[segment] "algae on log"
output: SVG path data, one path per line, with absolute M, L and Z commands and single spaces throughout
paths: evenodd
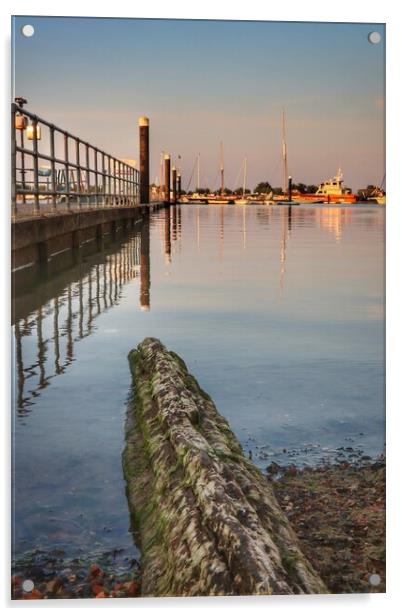
M 244 456 L 241 446 L 226 421 L 218 412 L 212 400 L 199 386 L 195 378 L 188 373 L 185 363 L 174 353 L 167 350 L 158 339 L 147 338 L 128 356 L 133 377 L 135 396 L 128 413 L 123 464 L 133 528 L 142 552 L 142 594 L 146 596 L 177 596 L 324 593 L 328 590 L 301 551 L 295 534 L 277 502 L 269 483 L 259 470 Z

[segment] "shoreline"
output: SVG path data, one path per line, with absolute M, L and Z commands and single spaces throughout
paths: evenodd
M 272 485 L 276 498 L 299 539 L 303 552 L 323 579 L 331 593 L 356 593 L 385 592 L 385 458 L 379 458 L 362 464 L 334 463 L 323 466 L 306 466 L 297 468 L 293 465 L 282 466 L 272 463 L 267 470 L 266 480 Z M 114 598 L 139 597 L 141 590 L 141 564 L 133 558 L 122 570 L 121 561 L 111 562 L 106 558 L 98 558 L 90 565 L 87 558 L 83 566 L 81 558 L 64 559 L 55 548 L 48 552 L 30 552 L 18 559 L 12 568 L 11 595 L 13 599 Z M 21 585 L 25 579 L 30 579 L 35 583 L 34 591 L 24 592 Z M 380 581 L 377 586 L 370 583 L 370 575 L 380 575 Z

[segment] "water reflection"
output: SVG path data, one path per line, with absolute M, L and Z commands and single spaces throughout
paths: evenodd
M 70 270 L 55 277 L 50 277 L 42 271 L 42 280 L 33 290 L 17 288 L 13 304 L 16 378 L 16 411 L 21 416 L 28 413 L 41 391 L 49 385 L 56 376 L 63 374 L 76 358 L 77 343 L 93 333 L 95 320 L 102 313 L 119 304 L 126 284 L 138 277 L 140 281 L 139 306 L 141 310 L 150 310 L 150 260 L 149 215 L 143 220 L 140 230 L 109 248 L 106 253 L 99 253 Z
M 17 279 L 13 310 L 15 329 L 15 405 L 21 419 L 15 423 L 15 552 L 21 553 L 28 549 L 63 544 L 73 554 L 98 547 L 131 547 L 120 455 L 123 444 L 125 407 L 131 381 L 126 354 L 146 336 L 157 336 L 182 356 L 205 390 L 210 394 L 247 451 L 263 470 L 271 462 L 319 463 L 321 457 L 340 447 L 355 446 L 373 456 L 383 447 L 383 255 L 384 213 L 377 208 L 236 205 L 175 205 L 152 213 L 142 227 L 93 255 L 83 248 L 80 262 L 57 272 L 52 263 L 41 280 Z M 35 402 L 35 412 L 26 419 Z

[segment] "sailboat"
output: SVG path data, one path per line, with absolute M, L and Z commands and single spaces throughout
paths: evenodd
M 248 201 L 245 196 L 246 192 L 246 187 L 247 167 L 247 158 L 244 158 L 244 162 L 243 181 L 243 187 L 242 198 L 237 199 L 235 200 L 235 204 L 244 205 L 248 203 Z
M 220 166 L 221 184 L 220 195 L 212 196 L 208 198 L 208 203 L 213 204 L 234 204 L 234 197 L 225 197 L 224 171 L 223 142 L 220 142 Z
M 282 111 L 282 153 L 283 175 L 282 195 L 272 196 L 275 203 L 279 205 L 298 205 L 301 203 L 298 201 L 292 201 L 292 178 L 288 174 L 288 161 L 287 154 L 285 113 L 284 108 Z

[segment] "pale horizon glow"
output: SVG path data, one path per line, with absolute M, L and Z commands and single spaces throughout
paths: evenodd
M 259 181 L 268 181 L 275 186 L 282 185 L 281 146 L 281 112 L 285 108 L 289 173 L 297 183 L 316 184 L 334 175 L 340 165 L 344 173 L 345 184 L 355 189 L 382 182 L 385 167 L 384 152 L 385 77 L 384 64 L 385 27 L 381 24 L 346 24 L 130 19 L 35 17 L 14 17 L 14 94 L 28 99 L 28 109 L 118 157 L 138 160 L 138 118 L 149 116 L 151 140 L 151 181 L 159 180 L 161 152 L 169 152 L 175 165 L 181 169 L 183 189 L 195 188 L 196 170 L 189 185 L 196 158 L 200 154 L 200 183 L 215 190 L 219 185 L 219 142 L 224 141 L 226 186 L 236 188 L 242 185 L 243 159 L 247 157 L 247 186 L 252 190 Z M 21 34 L 21 27 L 28 23 L 34 26 L 36 34 L 28 39 Z M 378 31 L 383 39 L 376 45 L 370 44 L 367 37 L 371 31 Z

